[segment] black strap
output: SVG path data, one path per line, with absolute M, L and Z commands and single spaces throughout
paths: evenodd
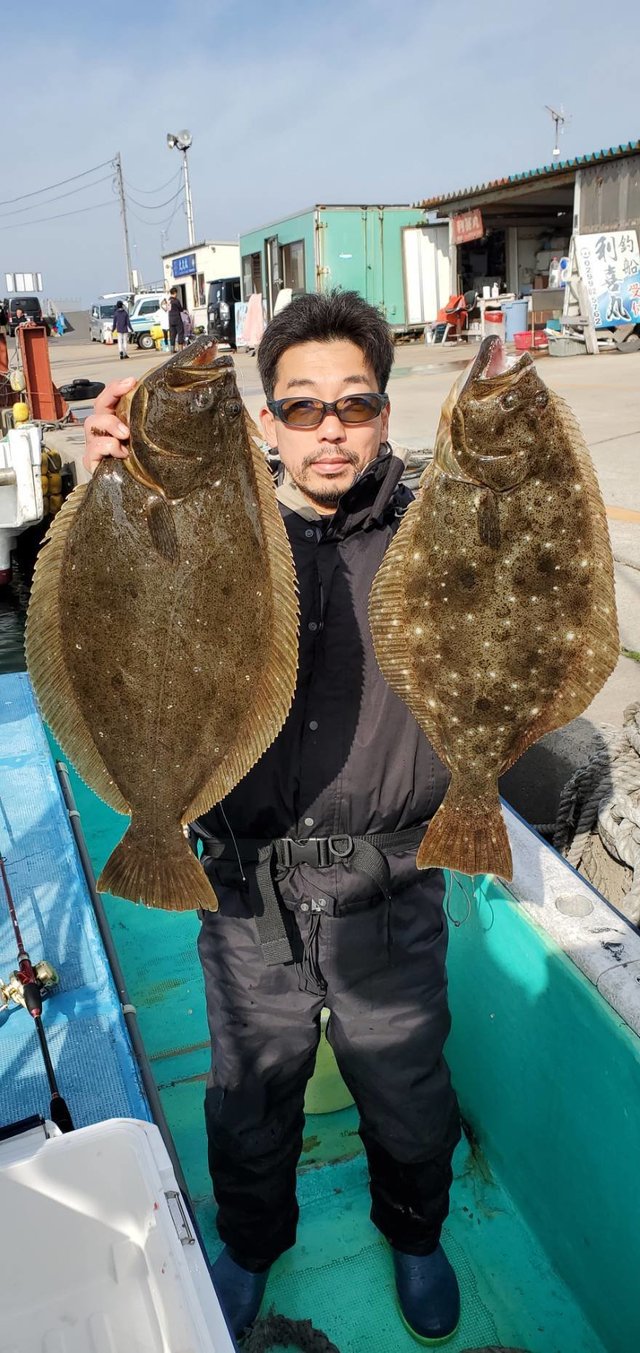
M 211 835 L 197 822 L 191 828 L 203 841 L 211 858 L 256 865 L 249 878 L 260 942 L 266 964 L 270 966 L 293 961 L 291 942 L 285 922 L 285 913 L 275 889 L 273 867 L 286 871 L 304 862 L 320 868 L 341 862 L 371 878 L 387 900 L 390 896 L 390 869 L 386 854 L 418 849 L 425 830 L 424 825 L 387 833 L 371 833 L 359 836 L 339 835 L 298 839 L 287 837 L 271 841 L 255 838 L 223 838 Z

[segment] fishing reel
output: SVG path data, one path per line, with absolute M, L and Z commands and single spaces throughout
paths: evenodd
M 5 1010 L 12 1001 L 16 1004 L 26 1008 L 23 984 L 18 971 L 14 970 L 10 975 L 7 982 L 0 981 L 0 1009 Z M 43 960 L 34 965 L 33 971 L 42 995 L 46 997 L 47 991 L 59 984 L 59 978 L 57 972 L 50 962 Z

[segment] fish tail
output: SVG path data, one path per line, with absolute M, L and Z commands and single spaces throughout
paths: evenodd
M 169 829 L 161 848 L 154 850 L 148 827 L 137 825 L 135 818 L 107 861 L 99 877 L 97 886 L 100 891 L 162 909 L 179 911 L 197 909 L 215 911 L 218 907 L 217 899 L 202 866 L 190 847 L 180 827 Z
M 512 857 L 506 828 L 502 814 L 497 790 L 477 799 L 471 797 L 468 789 L 461 791 L 454 779 L 442 804 L 431 821 L 417 853 L 416 864 L 419 869 L 434 867 L 445 868 L 472 876 L 485 873 L 495 874 L 506 880 L 512 878 Z

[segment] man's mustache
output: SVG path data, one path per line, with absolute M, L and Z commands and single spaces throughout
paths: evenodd
M 302 474 L 316 463 L 331 459 L 336 454 L 336 459 L 345 460 L 355 468 L 358 468 L 358 459 L 354 452 L 341 447 L 337 454 L 332 450 L 328 448 L 326 451 L 315 453 L 304 458 L 301 467 Z

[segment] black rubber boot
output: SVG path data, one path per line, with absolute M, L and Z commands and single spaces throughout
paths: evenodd
M 434 1252 L 425 1256 L 407 1255 L 392 1248 L 397 1292 L 401 1316 L 408 1331 L 417 1341 L 425 1345 L 437 1345 L 450 1339 L 458 1327 L 460 1312 L 460 1297 L 458 1284 L 455 1273 L 442 1248 L 439 1244 Z
M 269 1274 L 269 1269 L 256 1273 L 244 1269 L 232 1258 L 229 1250 L 225 1247 L 212 1267 L 212 1276 L 217 1295 L 230 1328 L 235 1337 L 239 1338 L 256 1319 L 264 1294 Z

